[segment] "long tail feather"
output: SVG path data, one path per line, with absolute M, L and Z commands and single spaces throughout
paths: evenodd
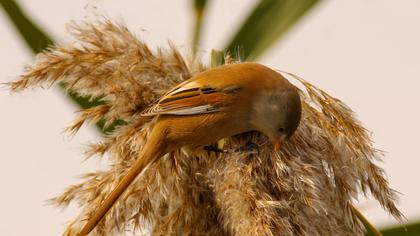
M 154 142 L 161 139 L 162 135 L 153 135 L 157 133 L 153 132 L 151 133 L 150 138 L 145 146 L 139 155 L 139 158 L 134 162 L 133 166 L 129 169 L 127 173 L 121 180 L 117 186 L 105 200 L 98 210 L 97 210 L 84 226 L 77 236 L 85 236 L 91 232 L 99 222 L 103 219 L 106 214 L 112 207 L 128 187 L 136 178 L 140 174 L 144 172 L 149 166 L 164 154 L 163 148 L 160 148 L 159 142 Z

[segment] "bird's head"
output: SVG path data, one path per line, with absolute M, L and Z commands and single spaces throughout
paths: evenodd
M 301 103 L 298 91 L 291 83 L 290 86 L 284 87 L 280 89 L 275 89 L 261 96 L 261 100 L 254 104 L 255 115 L 252 119 L 253 123 L 257 130 L 265 134 L 272 141 L 274 146 L 277 151 L 280 150 L 281 144 L 286 140 L 291 137 L 299 125 L 301 117 Z

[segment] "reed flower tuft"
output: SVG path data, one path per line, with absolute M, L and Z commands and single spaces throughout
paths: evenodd
M 299 77 L 282 71 L 302 88 L 302 120 L 296 132 L 279 153 L 273 153 L 266 137 L 256 132 L 252 132 L 225 139 L 223 148 L 232 151 L 220 154 L 184 148 L 168 154 L 149 167 L 127 190 L 92 233 L 98 235 L 117 235 L 127 231 L 157 235 L 363 235 L 363 226 L 352 210 L 352 206 L 361 193 L 373 196 L 390 214 L 399 219 L 403 216 L 395 205 L 396 193 L 390 187 L 382 169 L 377 164 L 383 154 L 373 147 L 368 133 L 355 118 L 353 112 L 342 102 Z M 66 206 L 71 203 L 77 203 L 82 210 L 79 216 L 69 223 L 64 235 L 75 235 L 89 217 L 113 189 L 137 157 L 148 136 L 153 119 L 139 115 L 163 94 L 175 85 L 206 69 L 198 60 L 185 59 L 173 45 L 165 49 L 152 50 L 124 26 L 105 19 L 94 22 L 71 23 L 70 30 L 75 39 L 73 44 L 56 46 L 38 55 L 33 65 L 27 67 L 19 79 L 8 84 L 12 91 L 20 91 L 31 87 L 48 86 L 62 82 L 68 91 L 102 100 L 101 105 L 81 110 L 66 131 L 76 133 L 86 121 L 95 122 L 103 119 L 108 126 L 117 120 L 126 121 L 111 134 L 88 146 L 85 156 L 108 158 L 112 164 L 105 170 L 85 174 L 80 183 L 70 186 L 60 195 L 50 201 L 58 206 Z M 259 145 L 259 153 L 235 152 L 249 140 Z M 237 63 L 229 58 L 228 63 Z

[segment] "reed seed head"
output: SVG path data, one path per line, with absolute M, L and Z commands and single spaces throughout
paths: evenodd
M 302 84 L 302 120 L 296 132 L 279 153 L 274 153 L 264 136 L 255 132 L 248 133 L 229 138 L 224 141 L 224 148 L 234 150 L 251 140 L 260 146 L 259 154 L 237 152 L 218 154 L 184 148 L 165 155 L 139 176 L 95 229 L 93 235 L 118 235 L 128 230 L 146 233 L 149 228 L 152 235 L 363 235 L 363 227 L 350 208 L 361 194 L 371 194 L 393 217 L 402 218 L 401 214 L 395 205 L 396 193 L 389 186 L 383 171 L 377 164 L 383 154 L 373 147 L 368 133 L 355 118 L 353 112 L 344 103 L 304 80 L 292 74 L 284 73 L 294 78 L 294 82 Z M 112 163 L 107 170 L 87 173 L 78 184 L 70 186 L 60 195 L 50 201 L 58 206 L 66 206 L 70 203 L 77 203 L 82 209 L 81 214 L 68 225 L 64 235 L 74 235 L 116 185 L 135 159 L 148 137 L 152 120 L 139 114 L 175 85 L 206 69 L 198 60 L 186 60 L 172 44 L 166 49 L 152 50 L 125 27 L 104 18 L 95 22 L 72 23 L 70 27 L 75 44 L 56 46 L 38 55 L 34 63 L 27 67 L 19 79 L 8 84 L 12 92 L 39 86 L 50 86 L 59 82 L 64 83 L 68 91 L 101 99 L 102 104 L 91 108 L 81 110 L 75 120 L 66 130 L 71 133 L 77 132 L 86 121 L 96 122 L 102 119 L 109 125 L 116 120 L 122 120 L 126 123 L 120 126 L 111 134 L 88 146 L 86 156 L 106 156 Z M 228 63 L 237 63 L 230 58 Z

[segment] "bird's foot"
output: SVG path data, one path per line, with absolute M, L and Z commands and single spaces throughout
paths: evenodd
M 243 146 L 238 149 L 239 152 L 246 152 L 253 153 L 259 155 L 260 152 L 259 147 L 258 145 L 250 141 L 248 142 Z
M 249 153 L 258 154 L 258 156 L 260 152 L 259 147 L 258 145 L 252 142 L 248 142 L 243 146 L 242 146 L 238 149 L 234 150 L 237 152 L 245 152 Z M 204 146 L 204 150 L 211 152 L 218 153 L 227 153 L 230 151 L 221 149 L 215 145 L 207 145 L 209 146 Z
M 224 150 L 223 150 L 218 147 L 214 145 L 210 145 L 208 146 L 204 146 L 204 150 L 211 152 L 220 153 L 225 153 L 228 151 Z

